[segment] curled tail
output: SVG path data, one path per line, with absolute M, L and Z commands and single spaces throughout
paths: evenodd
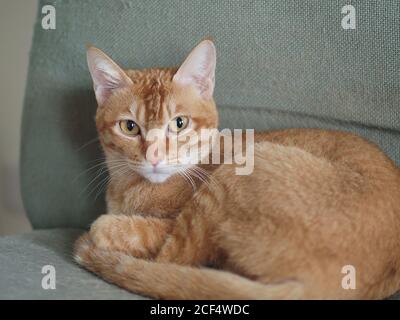
M 77 241 L 75 253 L 75 260 L 81 265 L 108 281 L 130 291 L 154 298 L 163 299 L 288 299 L 298 299 L 302 297 L 302 287 L 300 283 L 293 281 L 267 285 L 248 279 L 232 273 L 206 268 L 198 268 L 165 263 L 159 263 L 136 258 L 119 252 L 113 252 L 96 248 L 88 237 L 84 236 Z

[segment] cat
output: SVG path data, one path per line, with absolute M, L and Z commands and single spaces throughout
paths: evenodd
M 162 129 L 166 137 L 218 127 L 218 115 L 213 96 L 215 80 L 216 50 L 212 40 L 203 40 L 192 51 L 179 68 L 154 68 L 139 70 L 123 70 L 99 49 L 90 46 L 86 52 L 98 104 L 96 123 L 100 141 L 106 157 L 110 180 L 106 193 L 107 211 L 92 224 L 90 230 L 76 241 L 74 255 L 76 262 L 108 281 L 133 292 L 159 299 L 383 299 L 400 289 L 400 170 L 376 145 L 354 134 L 320 129 L 289 129 L 256 133 L 254 147 L 254 172 L 249 175 L 235 175 L 236 164 L 193 165 L 185 160 L 180 166 L 166 163 L 167 153 L 160 148 L 146 152 L 150 146 L 144 137 L 154 128 Z M 354 288 L 343 286 L 344 266 L 354 267 Z

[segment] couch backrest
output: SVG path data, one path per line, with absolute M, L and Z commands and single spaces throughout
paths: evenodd
M 85 227 L 98 215 L 104 213 L 104 196 L 98 180 L 90 184 L 96 171 L 84 171 L 94 165 L 101 155 L 96 139 L 94 119 L 96 105 L 85 57 L 85 44 L 91 43 L 102 49 L 124 67 L 135 68 L 178 65 L 193 46 L 206 36 L 214 37 L 218 52 L 216 98 L 221 111 L 221 127 L 268 129 L 288 127 L 322 127 L 355 131 L 378 143 L 395 161 L 400 162 L 399 137 L 400 62 L 398 51 L 400 47 L 398 1 L 332 1 L 261 0 L 257 1 L 118 0 L 54 1 L 40 1 L 32 49 L 23 116 L 21 157 L 22 195 L 27 212 L 35 228 L 62 227 Z M 41 25 L 41 7 L 52 3 L 56 10 L 56 30 L 44 30 Z M 342 7 L 350 2 L 356 8 L 356 29 L 342 29 Z

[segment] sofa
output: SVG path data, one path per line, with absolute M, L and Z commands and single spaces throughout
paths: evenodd
M 344 130 L 357 133 L 378 144 L 396 163 L 400 164 L 400 69 L 398 15 L 397 1 L 352 0 L 353 12 L 349 11 L 344 0 L 319 1 L 269 0 L 242 1 L 146 0 L 96 0 L 74 1 L 40 0 L 34 31 L 21 127 L 21 190 L 24 206 L 34 230 L 30 233 L 0 237 L 0 299 L 145 299 L 106 282 L 79 267 L 72 259 L 72 247 L 75 239 L 101 214 L 105 213 L 104 191 L 108 172 L 93 168 L 103 157 L 97 138 L 94 119 L 96 104 L 85 56 L 86 44 L 92 44 L 103 50 L 125 68 L 179 65 L 189 51 L 203 38 L 212 37 L 217 47 L 217 68 L 215 97 L 220 113 L 220 127 L 266 130 L 294 127 L 312 127 Z M 53 5 L 56 13 L 56 29 L 43 29 L 43 5 Z M 55 289 L 42 284 L 49 265 L 55 269 Z M 344 28 L 349 14 L 355 14 L 354 28 Z

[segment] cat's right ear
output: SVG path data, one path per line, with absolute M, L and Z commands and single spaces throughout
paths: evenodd
M 103 105 L 104 103 L 115 90 L 126 87 L 132 84 L 132 81 L 125 73 L 115 62 L 99 49 L 92 47 L 87 47 L 87 60 L 93 83 L 96 98 L 99 106 Z

